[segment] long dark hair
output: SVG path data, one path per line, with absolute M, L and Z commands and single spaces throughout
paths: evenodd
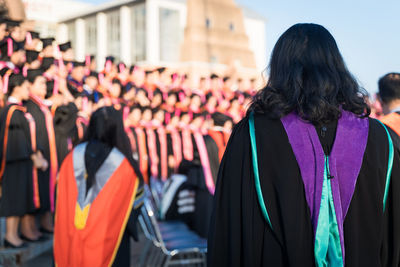
M 269 66 L 269 78 L 266 86 L 256 94 L 248 112 L 265 113 L 271 118 L 278 119 L 294 111 L 303 119 L 315 124 L 319 124 L 334 121 L 340 117 L 341 109 L 349 111 L 361 117 L 367 117 L 370 113 L 370 109 L 364 99 L 367 94 L 358 84 L 347 68 L 332 35 L 322 26 L 315 24 L 296 24 L 288 29 L 278 40 L 273 50 Z
M 94 112 L 91 117 L 88 128 L 84 137 L 83 142 L 95 142 L 97 141 L 107 145 L 111 148 L 117 148 L 127 159 L 133 167 L 135 172 L 138 177 L 142 178 L 137 162 L 132 158 L 132 152 L 129 139 L 124 129 L 123 121 L 121 112 L 118 111 L 112 107 L 102 107 Z

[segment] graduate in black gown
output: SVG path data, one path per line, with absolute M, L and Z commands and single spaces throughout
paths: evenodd
M 56 108 L 54 116 L 54 125 L 56 142 L 57 154 L 58 166 L 60 167 L 64 159 L 69 152 L 77 141 L 77 130 L 76 123 L 78 115 L 78 110 L 76 106 L 72 101 L 70 103 L 62 105 Z
M 43 158 L 40 152 L 36 150 L 31 138 L 32 129 L 34 122 L 30 114 L 26 113 L 26 109 L 22 105 L 22 101 L 29 99 L 28 83 L 21 74 L 12 74 L 9 79 L 8 90 L 9 95 L 7 105 L 2 112 L 0 119 L 0 135 L 1 139 L 0 146 L 1 167 L 0 174 L 2 188 L 1 189 L 0 217 L 7 217 L 6 222 L 5 246 L 14 248 L 23 247 L 24 243 L 19 236 L 18 231 L 19 222 L 21 217 L 36 210 L 40 206 L 37 184 L 37 176 L 34 175 L 36 169 L 47 169 L 47 163 Z
M 53 232 L 52 219 L 50 211 L 54 211 L 54 197 L 55 185 L 58 167 L 56 146 L 53 119 L 51 112 L 48 105 L 51 102 L 44 100 L 47 93 L 46 80 L 41 69 L 29 69 L 27 75 L 27 77 L 30 84 L 30 98 L 25 104 L 27 110 L 34 118 L 36 126 L 36 139 L 37 145 L 44 157 L 49 162 L 49 167 L 44 171 L 38 170 L 38 178 L 40 198 L 40 208 L 38 212 L 41 216 L 41 228 L 46 232 Z M 35 240 L 41 235 L 37 231 L 35 235 L 28 238 Z M 34 220 L 32 224 L 34 227 Z
M 359 86 L 347 69 L 334 39 L 324 27 L 313 24 L 297 24 L 285 32 L 278 41 L 273 51 L 270 64 L 270 74 L 267 86 L 257 94 L 246 117 L 234 129 L 221 164 L 217 182 L 214 207 L 208 243 L 208 266 L 399 266 L 400 258 L 400 150 L 398 137 L 376 120 L 368 118 L 369 110 Z
M 193 159 L 191 160 L 183 159 L 179 167 L 178 173 L 185 176 L 173 177 L 173 181 L 168 184 L 165 189 L 167 197 L 164 197 L 161 210 L 162 216 L 169 220 L 182 220 L 194 231 L 204 238 L 208 237 L 209 225 L 212 209 L 213 197 L 219 162 L 218 153 L 218 148 L 214 140 L 208 135 L 203 132 L 205 126 L 205 114 L 195 114 L 193 120 L 189 126 L 190 130 L 190 136 L 182 135 L 182 142 L 191 142 Z M 176 183 L 172 186 L 171 183 Z M 187 138 L 191 140 L 184 140 Z M 170 191 L 172 187 L 174 190 Z

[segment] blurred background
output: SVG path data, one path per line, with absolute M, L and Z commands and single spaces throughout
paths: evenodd
M 76 60 L 84 61 L 87 54 L 96 56 L 98 71 L 103 67 L 106 56 L 113 55 L 117 62 L 122 61 L 128 66 L 133 64 L 145 67 L 163 66 L 186 73 L 194 84 L 200 77 L 216 73 L 222 75 L 239 76 L 244 79 L 259 78 L 266 65 L 266 20 L 264 16 L 252 9 L 237 4 L 232 0 L 150 0 L 140 1 L 130 0 L 96 1 L 46 0 L 3 0 L 2 7 L 9 10 L 11 18 L 26 21 L 25 26 L 40 33 L 42 37 L 55 36 L 58 43 L 71 41 Z
M 83 60 L 86 54 L 96 55 L 98 68 L 102 67 L 105 56 L 112 54 L 127 64 L 156 65 L 164 65 L 188 71 L 192 81 L 213 72 L 239 72 L 244 76 L 260 77 L 261 72 L 265 69 L 269 56 L 277 39 L 288 27 L 299 22 L 312 22 L 321 24 L 328 28 L 335 37 L 349 67 L 364 87 L 371 93 L 377 92 L 377 80 L 385 73 L 398 70 L 400 66 L 400 55 L 397 50 L 400 45 L 398 31 L 400 24 L 398 13 L 400 2 L 395 0 L 375 1 L 371 0 L 363 1 L 359 0 L 351 1 L 340 0 L 334 1 L 325 1 L 309 0 L 304 1 L 286 0 L 279 1 L 247 0 L 113 0 L 0 0 L 1 7 L 9 10 L 13 19 L 25 18 L 30 28 L 40 32 L 42 36 L 56 36 L 59 43 L 71 40 L 75 48 L 77 60 Z

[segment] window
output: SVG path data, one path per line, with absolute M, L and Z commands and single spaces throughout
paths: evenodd
M 96 54 L 97 50 L 97 32 L 96 17 L 92 17 L 94 18 L 89 18 L 85 20 L 85 29 L 86 35 L 85 33 L 86 38 L 85 42 L 86 48 L 85 50 L 87 54 Z
M 68 32 L 68 38 L 70 42 L 71 40 L 71 44 L 74 49 L 75 45 L 76 33 L 75 26 L 75 22 L 71 22 L 67 24 Z
M 235 27 L 233 23 L 230 23 L 229 26 L 230 31 L 233 32 L 235 29 Z
M 159 16 L 160 38 L 160 60 L 163 61 L 174 62 L 179 60 L 179 51 L 181 39 L 180 26 L 179 22 L 180 20 L 180 15 L 178 10 L 169 9 L 165 8 L 159 8 Z
M 205 25 L 206 23 L 206 27 L 207 29 L 211 28 L 211 20 L 208 18 L 206 18 L 206 22 Z
M 117 63 L 120 59 L 120 17 L 119 10 L 115 11 L 114 11 L 107 14 L 107 44 L 108 52 L 107 50 L 108 55 L 113 55 L 116 59 Z
M 141 5 L 136 5 L 132 7 L 132 32 L 133 30 L 132 37 L 132 62 L 145 61 L 146 59 L 146 9 L 144 4 L 139 4 Z

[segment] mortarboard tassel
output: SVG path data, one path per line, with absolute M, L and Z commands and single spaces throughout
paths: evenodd
M 27 66 L 24 66 L 22 70 L 23 76 L 26 77 L 27 77 L 28 73 L 28 69 Z
M 107 60 L 106 62 L 105 69 L 106 74 L 108 74 L 111 70 L 112 64 L 111 60 Z
M 7 53 L 8 57 L 11 57 L 13 52 L 13 42 L 11 38 L 8 38 L 7 41 Z
M 90 55 L 86 55 L 85 60 L 85 64 L 87 68 L 86 67 L 85 74 L 86 76 L 90 75 L 90 71 L 91 57 Z
M 54 79 L 53 91 L 53 95 L 58 95 L 59 87 L 59 79 L 60 78 L 56 77 Z
M 66 69 L 65 68 L 65 65 L 63 60 L 62 57 L 61 52 L 58 44 L 56 47 L 56 53 L 58 60 L 59 64 L 59 68 L 62 70 Z
M 33 44 L 32 43 L 32 36 L 30 32 L 28 31 L 26 34 L 26 43 L 29 45 Z
M 98 76 L 99 81 L 100 85 L 102 85 L 104 81 L 104 74 L 102 73 L 101 72 Z
M 91 62 L 90 55 L 86 55 L 85 60 L 85 64 L 86 66 L 90 66 Z
M 123 73 L 125 70 L 125 65 L 122 63 L 120 63 L 119 66 L 120 73 Z
M 88 104 L 88 98 L 86 97 L 85 96 L 82 100 L 82 109 L 83 111 L 87 110 Z
M 5 74 L 3 80 L 3 94 L 6 94 L 8 91 L 9 76 L 12 74 L 12 70 L 8 70 Z

